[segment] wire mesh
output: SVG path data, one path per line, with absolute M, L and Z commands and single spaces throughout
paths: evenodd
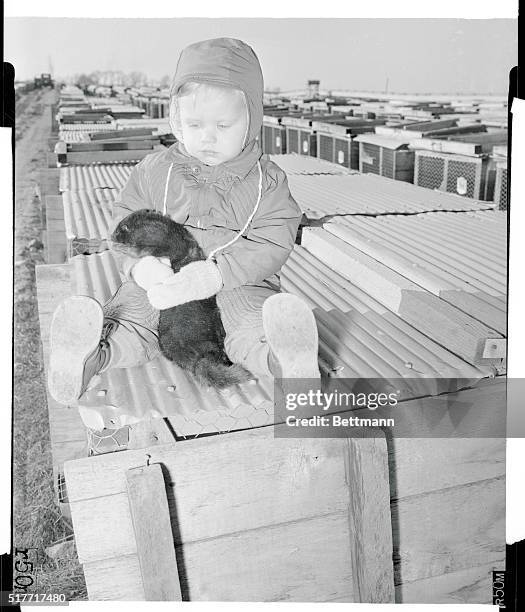
M 130 426 L 125 426 L 118 429 L 104 429 L 99 431 L 91 429 L 87 429 L 88 451 L 88 456 L 92 456 L 121 451 L 127 449 L 129 442 L 129 438 Z
M 453 160 L 448 160 L 447 183 L 446 191 L 453 193 L 457 193 L 471 198 L 480 196 L 477 192 L 477 174 L 478 164 L 471 162 L 464 162 Z M 466 182 L 466 191 L 461 187 L 465 180 Z
M 421 156 L 416 156 L 417 172 L 417 185 L 431 189 L 441 189 L 444 183 L 445 161 L 444 159 L 436 156 Z

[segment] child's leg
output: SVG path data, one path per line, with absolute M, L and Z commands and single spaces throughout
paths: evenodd
M 317 329 L 312 311 L 304 301 L 294 295 L 278 292 L 266 287 L 245 286 L 229 291 L 222 291 L 217 294 L 217 301 L 226 333 L 225 350 L 232 362 L 241 364 L 256 376 L 272 376 L 282 378 L 319 378 L 319 371 L 317 362 L 318 346 Z
M 52 396 L 59 402 L 65 404 L 74 403 L 85 390 L 93 376 L 111 367 L 130 367 L 140 365 L 156 357 L 159 353 L 157 329 L 158 323 L 158 312 L 150 305 L 145 292 L 131 280 L 122 284 L 112 298 L 102 307 L 94 299 L 83 296 L 74 296 L 63 301 L 57 308 L 54 314 L 50 334 L 49 389 Z
M 160 353 L 158 342 L 158 330 L 159 312 L 150 305 L 146 292 L 133 281 L 126 281 L 119 288 L 113 297 L 103 306 L 104 320 L 109 329 L 106 339 L 110 349 L 111 361 L 106 367 L 126 368 L 141 365 L 157 357 Z

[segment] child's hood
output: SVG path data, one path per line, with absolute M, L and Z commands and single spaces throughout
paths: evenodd
M 263 117 L 263 79 L 261 67 L 258 58 L 250 46 L 240 40 L 229 38 L 216 38 L 195 43 L 185 48 L 182 52 L 178 62 L 171 89 L 172 96 L 187 82 L 192 81 L 227 86 L 239 89 L 245 93 L 249 114 L 249 126 L 247 144 L 255 140 L 260 131 Z

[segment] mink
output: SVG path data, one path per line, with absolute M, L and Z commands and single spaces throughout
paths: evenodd
M 160 348 L 163 355 L 183 369 L 193 375 L 200 384 L 220 389 L 252 379 L 252 375 L 240 364 L 232 364 L 224 350 L 225 331 L 221 319 L 215 296 L 201 300 L 196 300 L 160 311 L 158 331 Z M 192 262 L 205 259 L 204 253 L 187 228 L 157 211 L 145 209 L 132 212 L 120 222 L 111 236 L 112 248 L 139 257 L 149 255 L 160 258 L 168 257 L 173 271 L 177 272 L 185 265 Z

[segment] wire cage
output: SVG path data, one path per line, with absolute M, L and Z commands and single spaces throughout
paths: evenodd
M 414 152 L 408 148 L 409 141 L 396 138 L 390 138 L 373 134 L 364 134 L 359 136 L 355 139 L 359 147 L 359 171 L 365 173 L 371 173 L 393 179 L 412 183 L 414 176 Z
M 508 183 L 507 162 L 504 160 L 496 162 L 496 171 L 494 191 L 494 202 L 496 203 L 499 210 L 507 210 L 508 204 Z
M 469 156 L 420 150 L 415 150 L 414 184 L 431 189 L 449 192 L 480 200 L 486 199 L 487 193 L 487 181 L 489 165 L 488 155 Z
M 317 132 L 317 157 L 324 160 L 337 164 L 349 169 L 359 170 L 359 147 L 358 143 L 354 142 L 355 135 L 347 134 L 340 135 L 324 132 Z
M 317 136 L 315 131 L 310 127 L 301 128 L 297 126 L 289 126 L 287 125 L 285 129 L 286 137 L 287 153 L 294 153 L 316 157 L 317 155 Z
M 283 154 L 287 152 L 286 141 L 286 128 L 281 125 L 280 118 L 265 115 L 262 130 L 262 149 L 264 154 Z

